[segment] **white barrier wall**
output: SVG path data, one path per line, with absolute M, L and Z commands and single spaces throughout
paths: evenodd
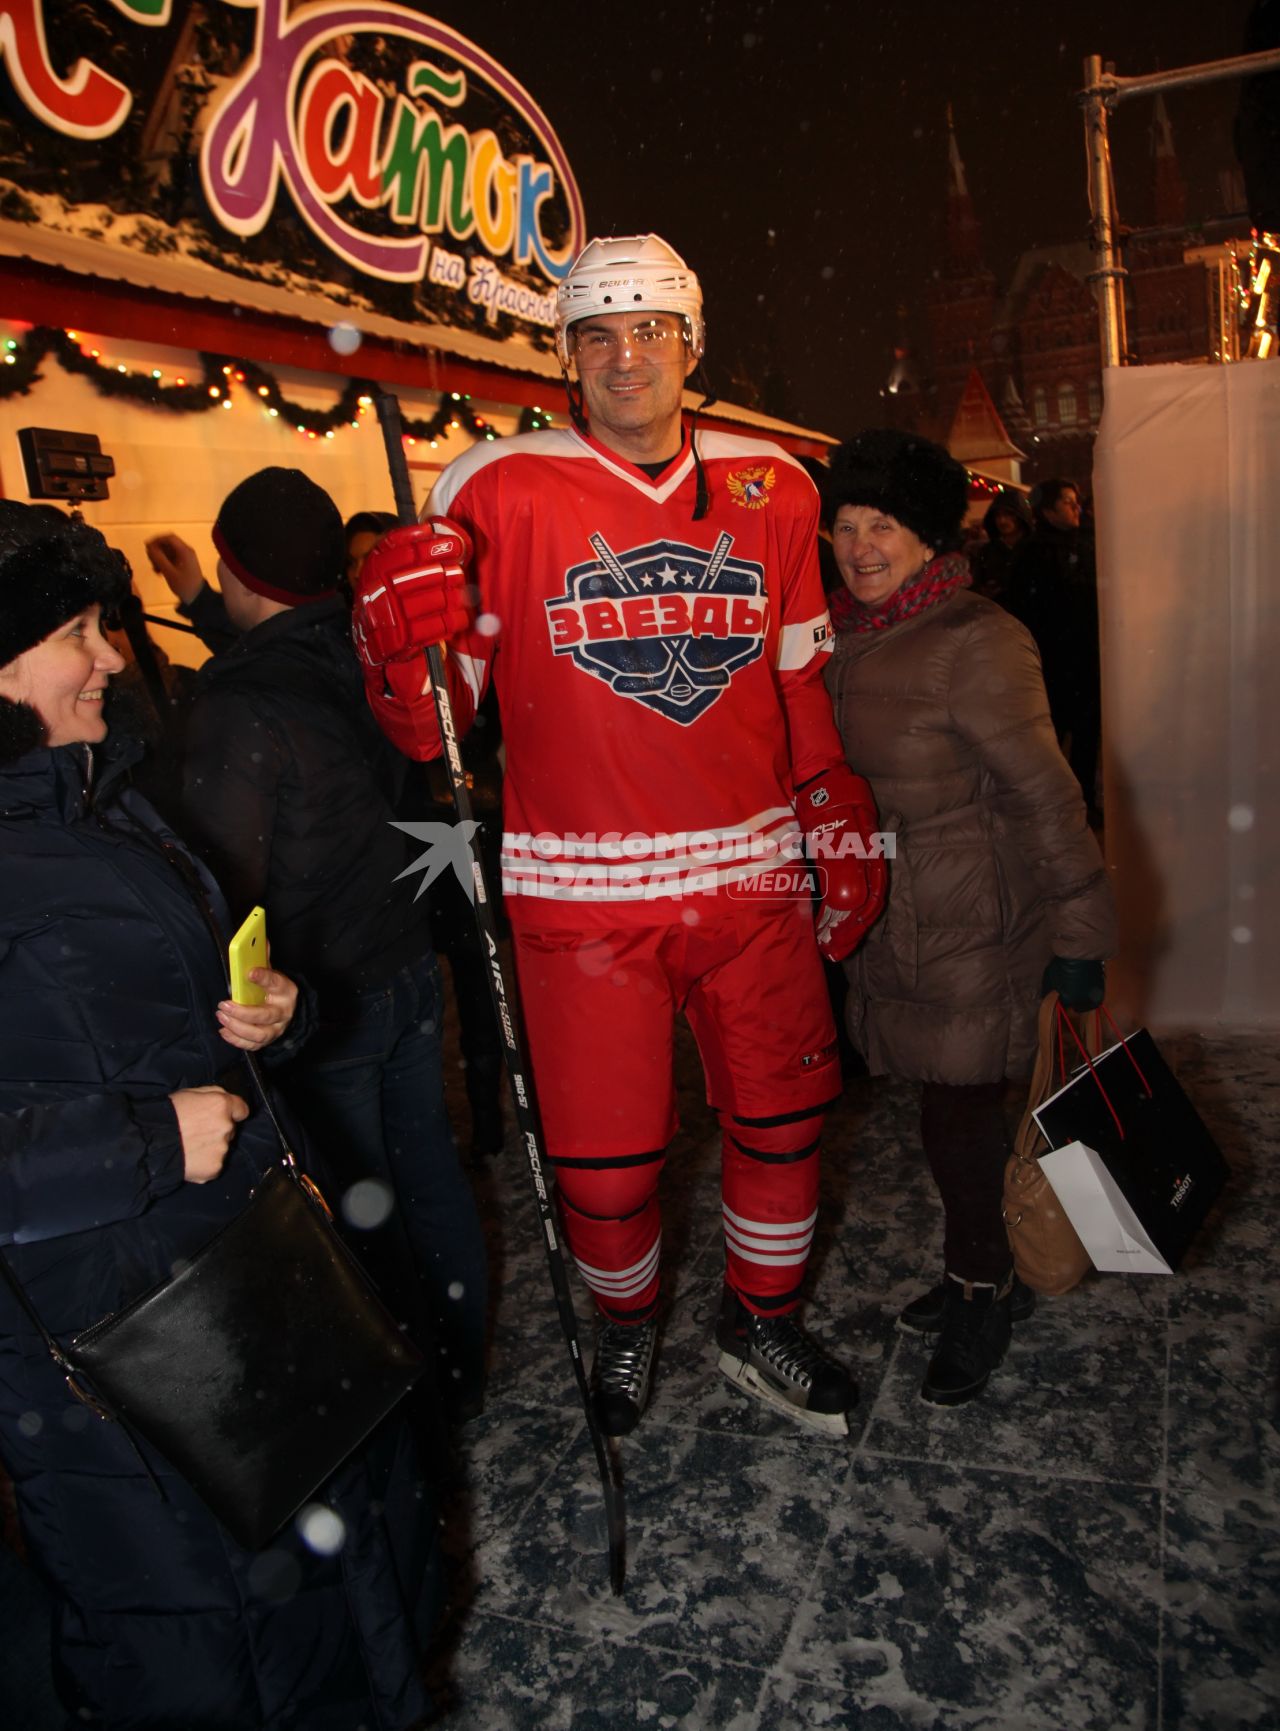
M 1108 370 L 1094 472 L 1102 630 L 1106 849 L 1120 910 L 1122 952 L 1113 972 L 1117 998 L 1128 1012 L 1157 1026 L 1211 1028 L 1280 1025 L 1280 364 L 1243 363 L 1216 367 L 1151 366 Z
M 213 577 L 217 559 L 209 536 L 219 503 L 235 484 L 260 467 L 276 465 L 301 469 L 330 493 L 344 519 L 358 509 L 394 510 L 379 423 L 370 409 L 357 428 L 343 425 L 329 438 L 310 439 L 270 415 L 248 386 L 233 390 L 231 409 L 179 414 L 97 393 L 88 379 L 66 373 L 52 355 L 41 364 L 41 377 L 28 395 L 0 399 L 0 490 L 6 498 L 28 499 L 17 432 L 27 425 L 96 435 L 117 466 L 108 501 L 85 505 L 85 517 L 128 556 L 147 611 L 176 618 L 172 595 L 150 569 L 143 549 L 147 538 L 164 529 L 175 530 L 197 550 L 207 577 Z M 199 358 L 191 351 L 81 333 L 84 346 L 100 347 L 102 359 L 137 370 L 160 368 L 165 381 L 201 377 Z M 272 367 L 285 397 L 312 410 L 328 410 L 342 393 L 343 379 Z M 416 500 L 421 506 L 440 467 L 471 444 L 466 432 L 457 431 L 435 451 L 423 444 L 408 452 Z M 206 654 L 195 639 L 160 628 L 154 639 L 175 662 L 199 662 Z M 439 398 L 403 396 L 405 418 L 431 419 Z M 477 405 L 500 432 L 515 431 L 515 414 Z M 0 321 L 0 341 L 12 331 Z

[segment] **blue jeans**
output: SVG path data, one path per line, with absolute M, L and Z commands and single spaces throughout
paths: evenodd
M 439 1356 L 439 1386 L 447 1411 L 475 1407 L 483 1394 L 488 1262 L 475 1197 L 458 1157 L 446 1111 L 442 1070 L 442 990 L 436 958 L 431 953 L 398 971 L 384 987 L 363 993 L 322 993 L 318 1032 L 281 1078 L 290 1101 L 316 1147 L 325 1177 L 336 1193 L 335 1213 L 395 1315 L 416 1335 L 431 1334 Z

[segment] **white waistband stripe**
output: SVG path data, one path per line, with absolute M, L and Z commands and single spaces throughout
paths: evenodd
M 505 832 L 501 859 L 504 891 L 558 900 L 632 901 L 706 893 L 765 874 L 785 863 L 801 861 L 803 840 L 793 811 L 786 806 L 772 808 L 732 827 L 648 834 L 613 832 L 599 835 Z

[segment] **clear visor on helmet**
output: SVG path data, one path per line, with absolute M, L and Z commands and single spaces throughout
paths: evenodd
M 571 323 L 566 333 L 568 349 L 582 371 L 634 360 L 660 365 L 675 354 L 686 360 L 690 350 L 691 339 L 688 321 L 681 313 L 653 312 L 644 314 L 593 314 Z

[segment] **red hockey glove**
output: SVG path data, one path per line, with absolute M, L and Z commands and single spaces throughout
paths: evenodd
M 420 654 L 415 661 L 388 662 L 384 667 L 365 670 L 365 694 L 371 710 L 383 734 L 403 754 L 417 761 L 427 761 L 441 756 L 442 742 L 425 660 Z
M 806 837 L 809 855 L 818 869 L 823 892 L 816 933 L 819 948 L 827 959 L 839 962 L 852 953 L 882 911 L 887 890 L 887 870 L 883 856 L 872 856 L 872 837 L 878 826 L 878 815 L 868 782 L 840 763 L 805 784 L 796 794 L 796 814 Z
M 353 638 L 363 665 L 371 669 L 417 657 L 425 647 L 456 635 L 471 623 L 473 612 L 467 593 L 465 569 L 473 548 L 465 530 L 446 519 L 432 519 L 419 524 L 392 528 L 368 553 L 355 584 L 353 603 Z

